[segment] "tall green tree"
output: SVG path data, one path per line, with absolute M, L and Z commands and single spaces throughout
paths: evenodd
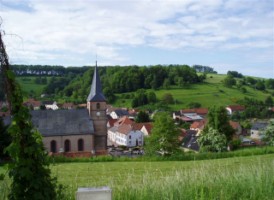
M 149 122 L 150 122 L 150 118 L 148 113 L 142 110 L 137 114 L 135 121 L 138 123 Z
M 5 152 L 5 148 L 10 145 L 11 141 L 11 136 L 8 134 L 7 129 L 8 127 L 4 125 L 4 123 L 1 117 L 0 118 L 0 158 L 7 158 L 8 156 L 9 155 Z
M 221 133 L 217 130 L 211 127 L 210 127 L 205 131 L 203 131 L 201 135 L 198 137 L 197 141 L 200 147 L 200 151 L 203 152 L 221 152 L 226 151 L 227 142 L 226 137 L 225 135 Z
M 273 146 L 274 146 L 274 119 L 271 119 L 269 122 L 269 124 L 266 129 L 265 134 L 264 141 L 267 142 L 268 145 Z
M 225 135 L 228 143 L 231 140 L 234 133 L 235 132 L 229 123 L 229 116 L 228 118 L 227 112 L 225 108 L 221 106 L 219 107 L 215 106 L 211 108 L 210 107 L 208 114 L 208 122 L 205 128 L 204 127 L 204 132 L 208 132 L 209 128 L 214 128 L 212 129 L 218 130 L 218 132 Z
M 22 105 L 23 101 L 22 93 L 20 87 L 16 82 L 14 73 L 10 69 L 8 58 L 5 49 L 0 30 L 0 56 L 1 70 L 4 80 L 7 98 L 12 116 L 12 121 L 8 131 L 11 136 L 12 141 L 8 149 L 9 154 L 13 161 L 9 166 L 9 175 L 12 181 L 11 184 L 9 198 L 11 200 L 27 200 L 31 199 L 40 200 L 51 200 L 60 199 L 57 195 L 57 183 L 55 178 L 51 177 L 48 158 L 43 145 L 41 134 L 36 130 L 34 128 L 31 121 L 31 116 L 28 109 Z
M 223 81 L 224 86 L 227 87 L 231 88 L 232 86 L 236 85 L 236 80 L 234 79 L 232 75 L 227 75 L 225 79 Z
M 164 156 L 168 156 L 176 153 L 179 149 L 179 144 L 178 137 L 180 133 L 173 120 L 169 114 L 165 112 L 161 112 L 156 114 L 154 118 L 154 123 L 152 131 L 150 136 L 146 138 L 145 145 L 145 150 L 146 154 L 150 155 L 154 155 L 158 154 Z

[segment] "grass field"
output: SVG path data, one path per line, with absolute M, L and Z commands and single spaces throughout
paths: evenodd
M 43 88 L 47 85 L 45 84 L 37 84 L 33 81 L 38 77 L 28 76 L 24 76 L 22 77 L 16 77 L 16 79 L 20 85 L 22 89 L 24 96 L 28 97 L 30 93 L 32 93 L 36 96 L 40 96 L 42 93 Z M 50 78 L 51 77 L 47 77 L 47 81 L 49 82 Z
M 235 104 L 237 100 L 243 99 L 244 97 L 253 98 L 264 101 L 266 97 L 271 95 L 271 94 L 254 89 L 246 85 L 247 92 L 243 93 L 235 87 L 231 88 L 224 87 L 221 82 L 227 75 L 209 74 L 204 84 L 193 84 L 186 88 L 182 88 L 174 87 L 168 90 L 160 89 L 154 91 L 158 99 L 162 99 L 163 95 L 166 93 L 171 93 L 176 102 L 170 106 L 172 110 L 178 110 L 184 108 L 188 108 L 188 104 L 192 102 L 196 102 L 200 103 L 204 107 L 209 107 L 213 105 L 222 106 L 230 105 Z M 131 99 L 119 99 L 115 102 L 114 106 L 121 107 L 131 107 Z
M 224 200 L 229 199 L 233 200 L 236 199 L 273 199 L 274 195 L 274 154 L 254 156 L 202 161 L 190 161 L 184 162 L 176 161 L 154 162 L 106 162 L 70 163 L 56 164 L 51 166 L 53 174 L 57 175 L 59 182 L 67 186 L 66 191 L 67 199 L 74 199 L 76 191 L 78 187 L 94 187 L 107 186 L 111 187 L 113 194 L 113 199 L 137 199 L 141 200 L 166 199 L 170 200 L 175 199 L 220 199 Z M 4 191 L 0 191 L 0 195 L 4 195 Z M 3 180 L 1 189 L 4 190 Z M 0 166 L 0 173 L 4 171 Z

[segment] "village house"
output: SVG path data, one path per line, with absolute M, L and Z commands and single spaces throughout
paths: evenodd
M 62 110 L 63 109 L 66 109 L 71 110 L 69 109 L 74 109 L 77 107 L 72 103 L 65 103 L 61 105 Z
M 133 121 L 126 116 L 125 116 L 120 119 L 114 123 L 114 126 L 108 129 L 108 139 L 113 145 L 117 146 L 121 145 L 122 146 L 132 147 L 137 146 L 142 146 L 144 141 L 144 138 L 143 140 L 144 135 L 142 131 L 140 130 L 142 125 Z
M 22 104 L 27 107 L 31 110 L 39 110 L 42 104 L 41 102 L 32 98 L 29 99 Z
M 206 108 L 196 108 L 194 109 L 186 109 L 174 112 L 173 115 L 173 119 L 176 120 L 181 120 L 185 122 L 191 122 L 203 120 L 206 115 L 207 115 L 208 111 L 208 109 Z
M 261 140 L 264 136 L 265 129 L 267 128 L 268 124 L 267 122 L 256 122 L 252 125 L 251 129 L 250 134 L 251 132 L 250 137 L 253 139 L 257 140 Z
M 200 121 L 196 121 L 191 124 L 190 129 L 191 130 L 193 130 L 197 132 L 197 135 L 200 135 L 201 132 L 204 128 L 207 122 L 204 118 L 203 120 Z
M 47 110 L 58 110 L 59 108 L 59 106 L 58 106 L 56 101 L 43 101 L 42 103 L 45 107 Z
M 236 112 L 243 112 L 245 109 L 245 107 L 240 105 L 230 105 L 226 107 L 226 109 L 229 115 L 231 115 Z
M 117 109 L 113 111 L 110 113 L 111 118 L 114 119 L 118 119 L 124 116 L 129 116 L 129 114 L 127 110 L 121 109 Z

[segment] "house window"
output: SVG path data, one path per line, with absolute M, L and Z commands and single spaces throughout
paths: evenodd
M 56 141 L 54 140 L 53 139 L 50 143 L 50 150 L 52 153 L 56 153 L 56 148 L 57 150 L 56 145 Z
M 100 103 L 97 103 L 96 105 L 96 109 L 100 109 Z
M 131 139 L 131 135 L 129 135 L 129 139 Z
M 70 140 L 65 140 L 64 145 L 64 150 L 65 152 L 69 152 L 70 151 L 71 143 L 70 145 Z
M 78 151 L 83 151 L 84 149 L 84 140 L 83 139 L 79 139 L 78 142 Z

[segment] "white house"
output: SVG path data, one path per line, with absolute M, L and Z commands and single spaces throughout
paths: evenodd
M 42 103 L 45 105 L 45 106 L 47 110 L 58 110 L 59 108 L 56 101 L 52 102 L 54 101 L 46 101 Z
M 257 122 L 253 124 L 251 129 L 251 133 L 250 137 L 253 139 L 257 139 L 261 140 L 264 136 L 264 132 L 268 124 L 269 123 L 261 122 L 262 123 Z
M 137 129 L 135 129 L 134 124 L 121 124 L 123 125 L 115 126 L 114 126 L 108 130 L 108 139 L 113 143 L 116 145 L 121 145 L 129 147 L 139 146 L 143 146 L 144 141 L 143 136 L 143 132 Z

